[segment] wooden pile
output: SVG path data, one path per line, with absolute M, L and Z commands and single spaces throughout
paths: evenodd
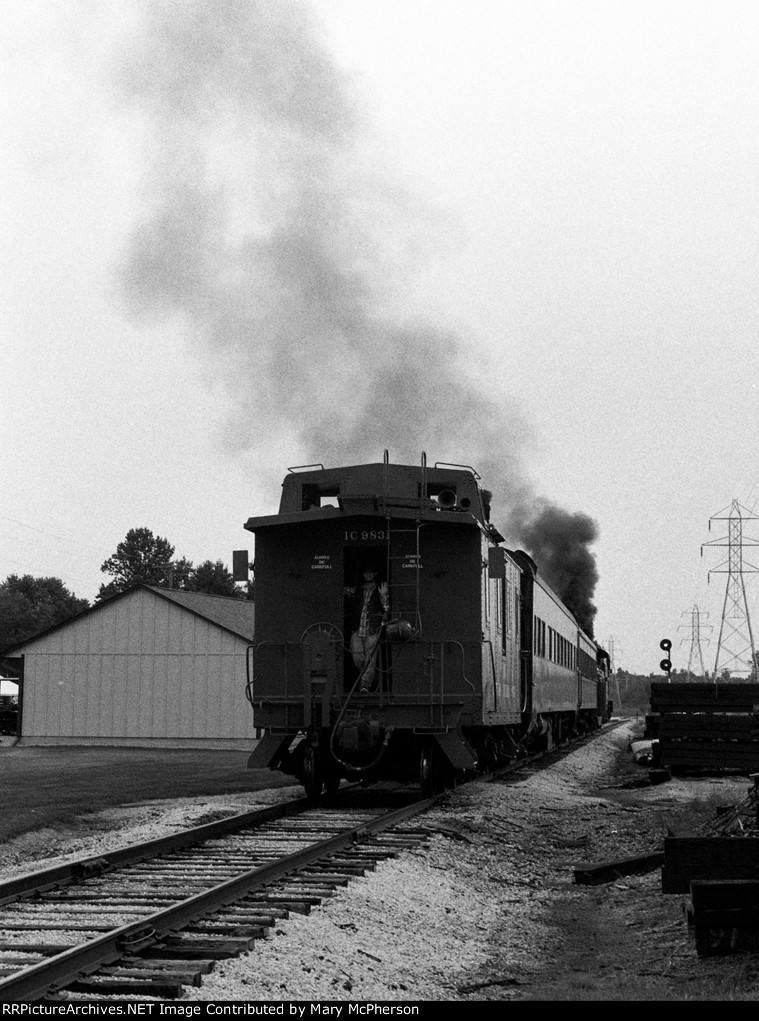
M 646 736 L 657 739 L 655 765 L 667 767 L 673 772 L 715 772 L 726 769 L 751 772 L 759 770 L 759 683 L 680 683 L 652 682 L 650 701 L 651 712 L 646 718 Z
M 720 814 L 706 833 L 692 836 L 669 836 L 665 838 L 662 889 L 664 893 L 688 893 L 687 916 L 699 957 L 741 953 L 753 953 L 759 950 L 759 774 L 755 774 L 746 800 L 739 805 Z

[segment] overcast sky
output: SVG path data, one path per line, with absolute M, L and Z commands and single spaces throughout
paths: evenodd
M 196 564 L 254 546 L 243 521 L 277 509 L 280 481 L 291 465 L 392 460 L 470 463 L 494 492 L 493 519 L 500 527 L 517 501 L 548 502 L 597 524 L 596 638 L 614 649 L 616 666 L 645 673 L 659 668 L 661 637 L 672 638 L 674 667 L 688 667 L 693 607 L 698 606 L 705 665 L 713 667 L 728 575 L 707 573 L 727 559 L 727 548 L 700 549 L 728 532 L 727 521 L 708 523 L 737 499 L 747 515 L 759 513 L 757 322 L 759 115 L 759 8 L 754 2 L 463 0 L 126 0 L 100 4 L 27 0 L 3 10 L 2 81 L 3 434 L 0 497 L 0 573 L 60 577 L 75 594 L 92 600 L 107 577 L 99 568 L 131 528 L 148 527 Z M 745 574 L 750 610 L 755 614 L 758 580 Z M 759 538 L 759 522 L 747 521 L 744 536 Z

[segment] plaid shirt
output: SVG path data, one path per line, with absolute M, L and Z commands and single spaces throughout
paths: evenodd
M 354 596 L 356 603 L 354 622 L 354 633 L 362 637 L 369 635 L 376 634 L 380 629 L 385 609 L 377 583 L 369 582 L 357 589 Z M 360 599 L 360 611 L 357 607 Z
M 358 629 L 356 633 L 360 636 L 366 636 L 369 632 L 369 606 L 373 592 L 376 591 L 376 585 L 373 583 L 364 585 L 363 589 L 364 593 L 360 621 Z

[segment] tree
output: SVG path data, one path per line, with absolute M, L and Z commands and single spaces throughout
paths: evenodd
M 113 576 L 114 580 L 101 586 L 97 599 L 101 600 L 140 583 L 152 585 L 169 585 L 170 571 L 174 548 L 167 539 L 155 535 L 147 527 L 128 530 L 125 540 L 118 544 L 116 552 L 101 565 L 101 571 Z
M 249 599 L 253 599 L 253 586 L 250 582 L 245 590 L 237 587 L 232 575 L 222 561 L 205 561 L 195 568 L 192 562 L 184 557 L 173 559 L 175 550 L 167 539 L 154 535 L 147 527 L 129 530 L 124 541 L 119 544 L 115 553 L 103 563 L 100 570 L 113 576 L 113 581 L 102 584 L 97 597 L 99 601 L 124 591 L 139 583 L 168 587 L 177 590 L 196 591 Z
M 172 561 L 169 567 L 168 578 L 169 587 L 176 589 L 194 590 L 194 577 L 195 571 L 193 563 L 186 558 L 183 557 L 176 560 Z
M 52 577 L 35 578 L 31 575 L 10 575 L 0 586 L 0 649 L 5 649 L 18 644 L 88 609 L 90 605 L 86 599 L 79 598 L 69 591 L 60 579 Z
M 208 560 L 202 563 L 195 569 L 191 586 L 195 591 L 244 598 L 245 593 L 238 589 L 230 572 L 220 559 L 215 562 Z

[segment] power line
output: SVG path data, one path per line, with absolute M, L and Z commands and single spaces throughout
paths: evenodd
M 0 515 L 0 519 L 11 522 L 22 527 L 38 533 L 49 538 L 57 539 L 70 545 L 74 545 L 84 549 L 88 549 L 98 552 L 102 551 L 106 547 L 95 547 L 48 531 L 18 520 L 4 515 Z
M 78 583 L 84 585 L 90 584 L 89 580 L 76 576 L 67 575 L 60 572 L 56 571 L 54 576 L 63 581 Z M 23 574 L 27 574 L 31 573 L 27 569 L 26 565 L 12 558 L 4 556 L 0 556 L 0 560 L 16 565 L 22 569 Z
M 101 557 L 106 549 L 105 546 L 98 547 L 83 543 L 48 531 L 4 515 L 0 515 L 0 519 L 8 521 L 35 532 L 50 539 L 55 539 L 70 545 L 95 552 Z M 138 554 L 122 554 L 118 557 L 139 563 L 143 563 L 143 557 Z M 106 560 L 116 555 L 116 550 L 106 554 Z M 172 541 L 165 539 L 169 544 L 176 550 Z M 155 538 L 166 538 L 153 533 Z M 174 557 L 174 559 L 188 559 L 185 557 Z M 120 540 L 117 546 L 122 544 L 125 540 Z M 205 559 L 212 559 L 210 556 Z

